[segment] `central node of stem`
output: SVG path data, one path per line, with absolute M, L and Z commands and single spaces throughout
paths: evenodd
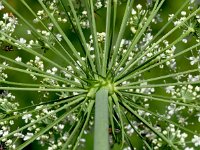
M 115 92 L 115 88 L 114 85 L 110 80 L 104 79 L 100 78 L 102 79 L 99 79 L 93 82 L 88 90 L 88 92 L 87 97 L 94 98 L 95 98 L 95 96 L 98 90 L 102 88 L 103 87 L 107 89 L 108 89 L 109 93 L 109 95 L 111 95 Z

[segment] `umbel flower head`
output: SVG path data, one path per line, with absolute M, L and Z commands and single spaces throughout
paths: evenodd
M 0 0 L 0 98 L 0 149 L 19 150 L 28 148 L 53 150 L 82 149 L 106 150 L 110 149 L 137 150 L 143 149 L 164 150 L 193 150 L 200 149 L 200 25 L 200 9 L 198 0 L 185 0 L 178 3 L 168 0 L 149 0 L 145 1 L 129 0 L 39 0 L 35 1 L 27 0 L 18 0 L 12 1 Z M 176 9 L 166 15 L 165 7 L 169 7 L 168 3 L 173 4 Z

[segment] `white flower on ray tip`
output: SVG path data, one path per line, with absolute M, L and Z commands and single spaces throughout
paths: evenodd
M 20 38 L 19 41 L 20 44 L 25 44 L 26 42 L 27 41 L 23 38 Z
M 200 137 L 196 135 L 195 134 L 192 140 L 192 141 L 196 147 L 199 146 L 200 146 Z
M 185 150 L 195 150 L 192 148 L 186 147 Z
M 25 141 L 31 138 L 34 134 L 33 133 L 29 133 L 28 131 L 27 135 L 24 136 L 23 140 Z
M 3 7 L 2 2 L 0 2 L 0 10 L 4 9 L 4 5 Z
M 22 58 L 18 56 L 15 60 L 18 62 L 21 62 L 22 60 Z
M 56 37 L 58 40 L 59 41 L 63 40 L 62 39 L 62 35 L 61 34 L 57 34 Z
M 138 13 L 134 10 L 136 9 L 132 9 L 131 14 L 134 15 Z
M 135 7 L 139 10 L 143 9 L 142 8 L 142 5 L 140 4 L 139 4 Z
M 28 123 L 28 121 L 32 116 L 32 114 L 26 114 L 21 118 L 26 121 L 24 122 L 27 123 Z
M 56 73 L 58 70 L 56 67 L 53 67 L 52 70 L 52 72 Z
M 9 16 L 8 13 L 4 13 L 6 14 L 3 14 L 3 19 L 7 20 L 8 18 L 9 20 Z
M 31 34 L 31 30 L 27 30 L 27 34 L 31 35 L 29 34 Z
M 200 59 L 197 55 L 197 57 L 189 57 L 190 63 L 192 65 L 193 65 L 199 62 L 200 60 Z
M 198 122 L 200 122 L 200 114 L 199 112 L 196 116 L 198 117 Z
M 171 93 L 175 92 L 175 88 L 174 90 L 175 86 L 169 86 L 164 89 L 166 89 L 166 93 Z

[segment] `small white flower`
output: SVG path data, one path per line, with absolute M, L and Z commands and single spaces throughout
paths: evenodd
M 190 0 L 190 3 L 194 3 L 196 1 L 194 0 Z
M 19 41 L 20 44 L 25 44 L 26 42 L 27 41 L 23 38 L 20 38 Z
M 31 34 L 31 30 L 27 30 L 27 34 L 30 35 Z
M 12 140 L 10 139 L 6 141 L 7 146 L 8 145 L 12 144 Z
M 186 14 L 186 11 L 182 11 L 181 14 L 183 16 L 187 15 Z
M 2 2 L 0 2 L 0 10 L 4 9 L 4 5 L 3 7 Z
M 52 70 L 54 73 L 57 72 L 58 69 L 55 67 L 53 67 Z
M 135 7 L 139 10 L 143 9 L 142 8 L 142 5 L 140 4 L 139 4 Z
M 58 127 L 58 128 L 62 130 L 63 128 L 64 130 L 64 125 L 63 124 L 59 124 Z
M 14 136 L 20 138 L 24 138 L 24 135 L 21 133 L 15 133 Z
M 182 41 L 183 43 L 187 43 L 188 42 L 187 39 L 183 39 Z
M 38 15 L 40 16 L 44 14 L 44 10 L 41 10 L 37 12 L 37 16 Z
M 198 122 L 200 122 L 200 114 L 199 112 L 196 116 L 198 117 Z
M 129 147 L 127 147 L 122 150 L 131 150 L 131 148 Z
M 27 123 L 28 123 L 28 121 L 32 116 L 32 114 L 26 114 L 21 118 L 26 121 L 24 122 Z
M 80 142 L 81 142 L 85 143 L 86 141 L 86 139 L 82 138 L 81 137 Z
M 133 33 L 135 34 L 137 30 L 136 31 L 135 27 L 132 27 L 130 28 L 132 32 Z
M 185 150 L 194 150 L 194 148 L 192 148 L 186 147 Z
M 62 39 L 62 35 L 61 34 L 57 34 L 56 37 L 58 40 L 59 41 L 63 40 Z
M 24 136 L 23 140 L 25 141 L 31 138 L 34 134 L 33 133 L 29 133 L 28 131 L 27 135 Z
M 175 86 L 169 86 L 164 89 L 166 89 L 166 93 L 171 93 L 175 92 L 175 88 L 174 90 Z
M 137 13 L 133 8 L 131 14 L 134 15 Z
M 4 13 L 6 14 L 3 14 L 3 19 L 7 20 L 8 18 L 9 20 L 9 16 L 8 13 Z
M 198 57 L 189 57 L 190 63 L 192 65 L 193 65 L 199 62 L 200 60 L 200 58 Z
M 18 56 L 18 57 L 14 59 L 18 62 L 21 62 L 22 60 L 22 58 Z
M 87 11 L 83 11 L 82 13 L 83 15 L 87 15 Z
M 47 72 L 46 73 L 52 74 L 50 73 L 52 73 L 50 69 L 49 69 L 45 71 Z
M 35 59 L 36 62 L 40 61 L 40 57 L 36 56 Z
M 9 134 L 9 132 L 8 131 L 4 131 L 3 135 L 1 136 L 5 136 Z
M 97 1 L 95 5 L 96 5 L 97 9 L 101 8 L 103 6 L 101 1 Z
M 196 135 L 195 134 L 192 140 L 192 141 L 196 147 L 199 146 L 200 146 L 200 137 Z

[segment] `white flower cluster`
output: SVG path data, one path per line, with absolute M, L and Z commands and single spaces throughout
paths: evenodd
M 11 13 L 4 13 L 2 19 L 4 20 L 0 20 L 0 31 L 5 33 L 11 36 L 15 30 L 16 26 L 17 26 L 18 22 L 17 18 Z M 1 34 L 0 38 L 4 38 L 6 37 Z M 3 7 L 0 2 L 0 9 Z
M 0 10 L 4 9 L 4 7 L 1 1 L 0 2 Z
M 143 18 L 144 17 L 146 10 L 142 9 L 142 5 L 140 4 L 139 3 L 136 7 L 136 9 L 132 9 L 131 16 L 129 19 L 128 23 L 126 24 L 130 25 L 130 30 L 131 30 L 134 35 L 139 27 L 140 29 L 144 24 L 144 22 L 141 23 L 140 21 L 142 17 Z M 146 17 L 145 16 L 144 20 L 148 19 Z
M 7 80 L 5 79 L 9 77 L 8 76 L 5 72 L 4 74 L 4 70 L 6 69 L 4 66 L 8 66 L 9 65 L 5 62 L 2 63 L 3 66 L 1 66 L 0 67 L 0 80 Z
M 200 145 L 200 136 L 194 135 L 194 136 L 192 140 L 193 144 L 194 142 L 195 147 L 199 147 Z
M 187 139 L 188 135 L 188 134 L 184 132 L 182 134 L 182 131 L 178 129 L 175 128 L 175 125 L 171 124 L 166 128 L 167 129 L 162 131 L 164 135 L 166 135 L 168 139 L 170 139 L 171 142 L 176 142 L 179 144 L 177 145 L 182 145 L 184 148 L 186 144 L 185 143 Z
M 200 88 L 198 85 L 194 85 L 196 86 L 189 84 L 187 86 L 183 86 L 179 87 L 171 86 L 166 87 L 166 93 L 172 94 L 171 95 L 175 98 L 181 98 L 183 102 L 184 101 L 185 102 L 191 100 L 189 101 L 195 100 L 200 98 L 199 96 Z M 189 74 L 188 79 L 188 81 L 192 83 L 192 82 L 196 82 L 199 81 L 199 77 L 197 76 L 196 75 L 193 79 L 191 74 L 190 76 Z
M 4 92 L 0 94 L 0 121 L 1 119 L 0 126 L 0 137 L 3 137 L 9 134 L 11 131 L 12 126 L 15 126 L 15 123 L 13 119 L 8 120 L 4 120 L 6 116 L 5 114 L 9 114 L 9 116 L 14 116 L 18 114 L 13 110 L 17 110 L 19 106 L 19 105 L 15 100 L 15 96 L 10 93 L 9 93 L 6 91 L 4 91 Z M 5 138 L 1 141 L 7 146 L 5 147 L 12 147 L 13 150 L 15 148 L 15 144 L 13 140 L 9 138 Z
M 33 59 L 32 61 L 32 59 L 26 63 L 28 65 L 32 67 L 34 67 L 38 69 L 43 71 L 44 69 L 44 64 L 42 60 L 41 61 L 40 57 L 36 56 L 34 61 Z M 30 74 L 33 79 L 33 80 L 37 80 L 37 76 L 33 75 L 35 74 Z M 31 69 L 27 69 L 27 71 L 31 71 Z

